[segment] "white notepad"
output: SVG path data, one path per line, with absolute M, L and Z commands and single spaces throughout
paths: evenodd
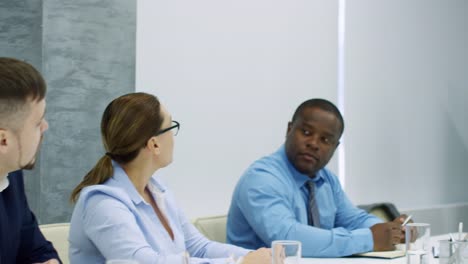
M 407 253 L 403 250 L 394 250 L 392 251 L 387 251 L 373 252 L 369 252 L 357 254 L 356 254 L 352 256 L 363 257 L 367 257 L 380 258 L 391 259 L 405 256 L 406 254 Z

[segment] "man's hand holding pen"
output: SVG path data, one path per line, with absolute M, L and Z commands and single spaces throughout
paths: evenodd
M 390 222 L 377 224 L 371 227 L 372 234 L 374 243 L 374 251 L 385 251 L 394 250 L 396 244 L 403 243 L 405 242 L 405 225 L 411 221 L 412 223 L 411 216 L 401 215 Z
M 402 214 L 404 215 L 401 215 L 394 220 L 394 222 L 399 223 L 401 227 L 402 239 L 401 237 L 400 243 L 405 243 L 405 241 L 406 225 L 409 223 L 413 223 L 412 216 L 413 215 L 406 216 L 408 215 Z M 416 232 L 413 230 L 411 230 L 411 232 Z

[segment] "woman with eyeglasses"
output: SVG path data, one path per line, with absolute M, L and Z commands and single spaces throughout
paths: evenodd
M 271 263 L 270 251 L 266 249 L 251 251 L 238 247 L 211 241 L 198 232 L 178 207 L 171 193 L 159 179 L 153 176 L 158 169 L 165 167 L 172 162 L 174 142 L 173 136 L 177 133 L 180 126 L 154 96 L 146 93 L 132 93 L 120 97 L 112 101 L 105 110 L 101 122 L 101 131 L 103 143 L 106 152 L 72 192 L 71 201 L 76 203 L 72 217 L 69 236 L 70 246 L 70 263 L 103 263 L 111 259 L 127 259 L 136 260 L 139 264 L 152 263 L 176 264 L 183 263 L 253 263 L 257 264 Z

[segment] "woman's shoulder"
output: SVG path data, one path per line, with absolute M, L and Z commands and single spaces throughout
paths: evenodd
M 117 204 L 122 204 L 128 207 L 133 206 L 132 200 L 128 193 L 123 189 L 118 187 L 99 184 L 95 185 L 86 187 L 81 191 L 79 199 L 77 204 L 81 204 L 83 207 L 87 207 L 92 204 L 103 203 L 101 202 L 108 203 L 119 205 Z

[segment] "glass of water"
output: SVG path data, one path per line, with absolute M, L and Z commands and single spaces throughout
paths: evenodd
M 439 264 L 468 264 L 468 241 L 462 240 L 460 241 L 442 240 L 439 243 Z
M 430 254 L 430 224 L 424 223 L 408 223 L 405 228 L 406 252 L 407 264 L 428 264 L 431 257 Z
M 272 264 L 299 264 L 302 255 L 301 250 L 301 241 L 285 240 L 277 240 L 272 242 Z

